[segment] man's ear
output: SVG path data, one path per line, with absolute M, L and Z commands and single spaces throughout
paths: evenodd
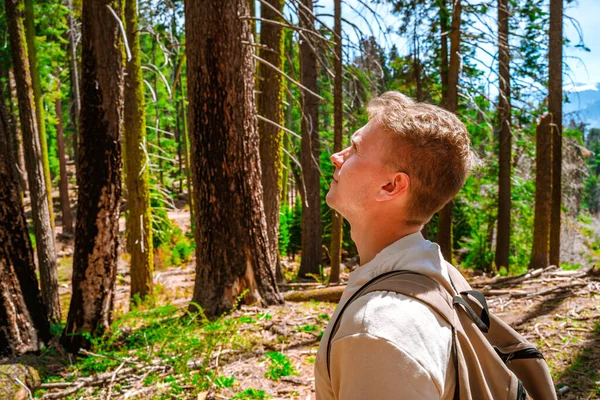
M 380 187 L 376 197 L 376 201 L 387 201 L 396 199 L 407 194 L 410 186 L 410 177 L 406 173 L 402 172 L 397 172 L 390 176 L 387 183 Z

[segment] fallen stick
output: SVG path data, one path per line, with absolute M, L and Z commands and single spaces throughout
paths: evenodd
M 515 289 L 492 289 L 488 290 L 483 290 L 482 293 L 487 297 L 497 296 L 504 295 L 508 294 L 512 296 L 526 295 L 531 292 L 528 292 L 523 290 Z
M 292 302 L 307 302 L 313 300 L 315 301 L 332 302 L 338 303 L 346 286 L 336 286 L 332 287 L 328 287 L 324 288 L 300 291 L 293 291 L 284 293 L 284 300 Z

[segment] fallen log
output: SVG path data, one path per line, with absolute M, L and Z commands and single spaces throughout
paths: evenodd
M 312 300 L 317 301 L 328 302 L 332 302 L 337 303 L 340 299 L 345 286 L 333 286 L 324 288 L 298 291 L 291 291 L 284 293 L 284 300 L 292 302 L 307 302 Z

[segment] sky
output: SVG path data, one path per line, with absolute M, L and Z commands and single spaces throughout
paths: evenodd
M 564 35 L 571 40 L 571 46 L 564 48 L 564 59 L 566 66 L 564 80 L 565 85 L 574 84 L 587 84 L 600 83 L 600 0 L 574 0 L 569 4 L 565 1 Z M 343 0 L 342 15 L 347 19 L 360 28 L 363 34 L 369 35 L 373 32 L 383 46 L 388 47 L 395 43 L 401 54 L 406 54 L 409 50 L 405 39 L 393 33 L 385 35 L 381 33 L 376 19 L 370 11 L 363 6 L 359 0 Z M 390 13 L 390 7 L 386 5 L 375 5 L 367 0 L 366 2 L 378 14 L 380 22 L 393 28 L 398 24 L 398 18 Z M 483 49 L 478 51 L 478 57 L 487 65 L 496 65 L 486 51 L 495 54 L 496 50 L 493 45 L 482 45 Z M 320 14 L 333 14 L 333 0 L 316 0 L 316 11 Z M 579 37 L 576 27 L 567 16 L 576 20 L 579 24 L 585 46 L 589 48 L 590 52 L 572 47 L 579 42 Z M 350 41 L 358 42 L 358 36 L 348 24 L 343 24 L 344 31 L 347 32 Z M 320 17 L 328 26 L 333 27 L 333 18 L 324 15 Z M 471 0 L 472 4 L 479 0 Z M 290 15 L 289 9 L 285 15 Z
M 600 4 L 600 0 L 578 0 L 566 6 L 564 14 L 577 20 L 580 24 L 585 45 L 592 51 L 586 52 L 582 50 L 570 48 L 565 48 L 564 53 L 565 61 L 572 71 L 568 77 L 565 77 L 565 83 L 574 83 L 585 84 L 600 83 Z M 564 32 L 565 36 L 576 42 L 578 37 L 575 29 L 572 23 L 565 17 Z

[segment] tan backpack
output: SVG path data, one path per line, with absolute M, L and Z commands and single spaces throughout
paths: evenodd
M 346 308 L 357 298 L 368 293 L 379 291 L 389 291 L 408 296 L 422 302 L 435 311 L 450 324 L 453 330 L 453 353 L 457 374 L 455 399 L 468 400 L 504 399 L 508 400 L 532 398 L 536 400 L 557 399 L 556 392 L 546 363 L 541 352 L 513 329 L 489 311 L 483 294 L 472 289 L 468 283 L 456 268 L 447 263 L 451 286 L 446 282 L 439 282 L 430 277 L 408 271 L 391 271 L 374 278 L 357 291 L 345 304 L 334 323 L 327 345 L 327 366 L 329 375 L 331 342 L 339 327 L 340 318 Z

